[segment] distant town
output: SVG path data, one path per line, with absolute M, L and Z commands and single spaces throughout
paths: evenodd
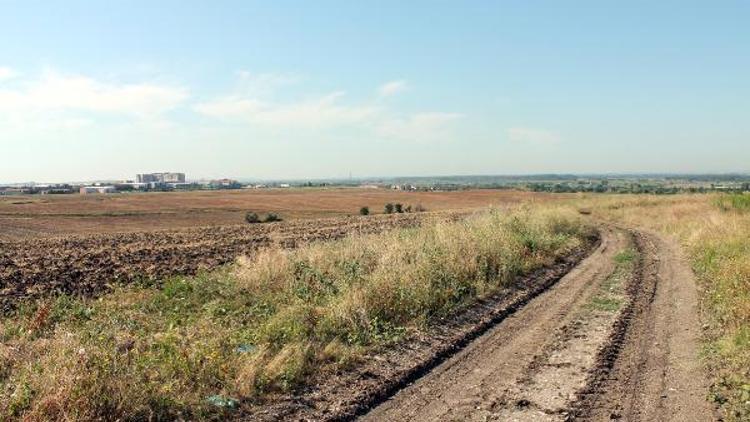
M 233 179 L 223 179 L 188 182 L 185 173 L 173 172 L 161 172 L 159 173 L 151 173 L 137 174 L 133 180 L 83 183 L 52 183 L 48 184 L 38 183 L 25 183 L 0 186 L 0 195 L 27 194 L 79 194 L 83 195 L 90 194 L 108 194 L 133 192 L 216 189 L 239 189 L 246 186 Z
M 407 191 L 444 191 L 474 189 L 516 189 L 539 192 L 571 193 L 580 192 L 607 193 L 640 193 L 663 194 L 716 192 L 750 192 L 750 174 L 673 175 L 665 174 L 605 175 L 567 175 L 563 174 L 512 176 L 446 176 L 424 177 L 363 178 L 269 181 L 241 181 L 227 178 L 189 181 L 185 173 L 177 172 L 139 173 L 131 180 L 90 182 L 84 183 L 24 183 L 0 185 L 0 195 L 59 194 L 111 194 L 135 192 L 159 192 L 200 190 L 347 187 L 374 189 L 387 189 Z

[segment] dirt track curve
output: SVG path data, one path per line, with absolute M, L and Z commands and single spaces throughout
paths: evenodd
M 692 273 L 680 256 L 678 247 L 655 234 L 606 226 L 602 230 L 601 246 L 556 284 L 434 369 L 360 418 L 365 421 L 449 421 L 477 420 L 518 421 L 613 420 L 636 421 L 710 421 L 715 419 L 707 400 L 708 386 L 698 358 L 698 341 L 700 334 L 697 312 L 697 295 Z M 623 251 L 635 251 L 629 265 L 622 264 Z

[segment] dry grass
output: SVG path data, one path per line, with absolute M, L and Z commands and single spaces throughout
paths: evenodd
M 412 330 L 418 330 L 498 289 L 517 276 L 544 265 L 578 247 L 588 231 L 572 210 L 526 208 L 510 213 L 493 212 L 458 222 L 437 222 L 418 229 L 407 229 L 313 245 L 292 251 L 270 249 L 216 272 L 170 279 L 159 289 L 148 286 L 127 286 L 99 299 L 82 300 L 64 297 L 21 306 L 16 315 L 0 320 L 0 419 L 49 420 L 223 418 L 241 401 L 250 403 L 299 386 L 313 373 L 355 364 L 365 351 L 397 342 Z
M 683 244 L 700 283 L 702 300 L 703 318 L 710 328 L 705 345 L 706 359 L 715 378 L 712 390 L 712 399 L 725 408 L 728 417 L 734 420 L 750 420 L 750 211 L 750 195 L 682 195 L 669 197 L 645 196 L 618 196 L 592 197 L 577 204 L 593 209 L 595 215 L 636 226 L 647 227 L 675 236 Z

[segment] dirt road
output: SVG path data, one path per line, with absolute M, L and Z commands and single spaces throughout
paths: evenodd
M 361 418 L 366 421 L 500 420 L 505 421 L 621 420 L 634 421 L 713 421 L 713 413 L 706 399 L 708 388 L 698 360 L 699 331 L 695 283 L 676 246 L 654 234 L 604 227 L 602 231 L 602 242 L 598 249 L 555 285 L 423 377 L 405 388 Z

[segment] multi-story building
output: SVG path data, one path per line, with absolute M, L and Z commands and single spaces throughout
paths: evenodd
M 186 178 L 184 173 L 178 173 L 166 172 L 162 173 L 136 174 L 136 182 L 139 183 L 185 183 Z

